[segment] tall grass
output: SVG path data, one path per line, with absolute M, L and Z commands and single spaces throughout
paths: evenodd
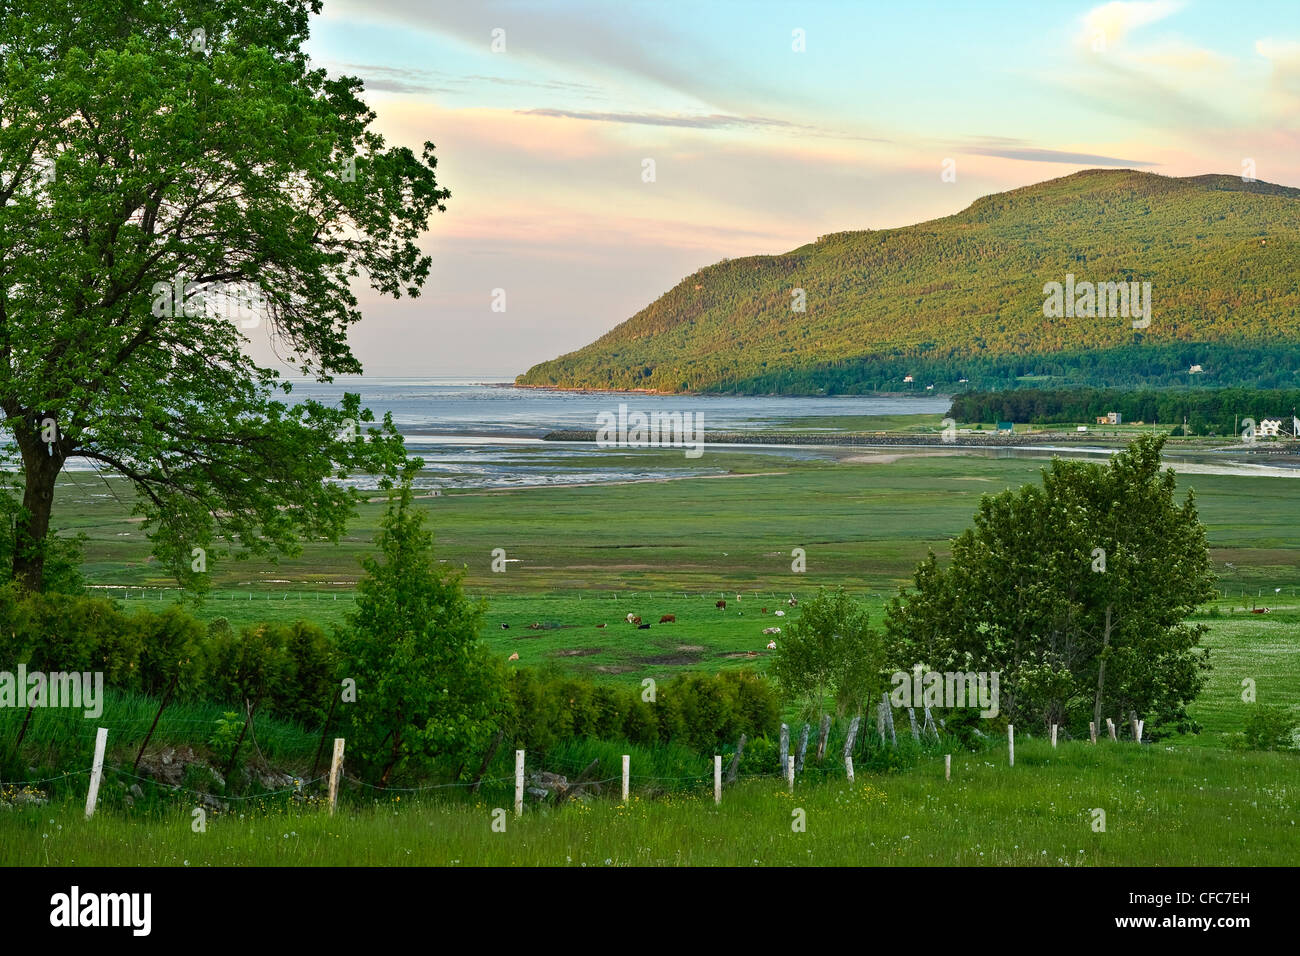
M 1015 768 L 1000 753 L 954 754 L 952 782 L 944 782 L 942 759 L 925 756 L 911 773 L 860 775 L 852 786 L 844 778 L 797 782 L 793 796 L 778 779 L 745 780 L 726 790 L 720 808 L 713 805 L 711 786 L 647 799 L 637 786 L 626 805 L 613 795 L 558 807 L 529 805 L 521 820 L 514 819 L 507 790 L 352 795 L 335 817 L 290 803 L 239 806 L 209 817 L 206 832 L 193 833 L 191 807 L 182 805 L 147 818 L 110 809 L 85 822 L 76 804 L 11 810 L 0 815 L 0 860 L 15 865 L 756 865 L 1290 865 L 1300 856 L 1300 760 L 1289 754 L 1231 754 L 1198 748 L 1071 742 L 1054 750 L 1043 740 L 1018 743 Z M 1105 811 L 1105 832 L 1094 830 L 1095 808 Z M 492 830 L 493 819 L 506 821 L 505 833 Z M 802 816 L 805 832 L 792 828 Z

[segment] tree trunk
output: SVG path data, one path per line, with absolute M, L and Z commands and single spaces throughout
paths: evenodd
M 22 511 L 17 515 L 12 568 L 14 580 L 27 592 L 40 592 L 43 586 L 46 548 L 56 481 L 65 457 L 57 443 L 51 446 L 40 441 L 39 417 L 34 428 L 27 418 L 23 418 L 15 429 L 15 435 L 22 455 L 25 481 Z
M 1094 711 L 1094 723 L 1100 726 L 1103 701 L 1106 657 L 1112 628 L 1111 620 L 1112 608 L 1108 605 L 1105 612 L 1105 619 L 1102 650 L 1099 656 L 1099 668 L 1097 688 Z

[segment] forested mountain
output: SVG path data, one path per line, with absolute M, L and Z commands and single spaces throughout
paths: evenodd
M 1223 175 L 1174 178 L 1127 170 L 1091 170 L 980 199 L 956 215 L 898 229 L 831 234 L 783 255 L 734 259 L 701 269 L 589 346 L 534 367 L 517 380 L 524 385 L 750 393 L 824 393 L 966 387 L 1005 387 L 1023 384 L 1115 386 L 1178 385 L 1291 387 L 1300 384 L 1300 190 Z M 1044 317 L 1045 284 L 1066 282 L 1067 273 L 1078 283 L 1150 283 L 1150 321 L 1121 315 Z M 797 311 L 798 289 L 805 295 L 805 311 Z

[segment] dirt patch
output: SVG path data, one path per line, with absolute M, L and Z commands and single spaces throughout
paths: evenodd
M 578 657 L 595 655 L 602 652 L 604 648 L 576 648 L 574 649 L 560 649 L 552 652 L 552 656 L 561 657 Z
M 678 645 L 675 649 L 679 652 L 694 653 L 698 653 L 703 651 L 705 647 L 698 645 Z
M 752 659 L 760 657 L 760 652 L 754 651 L 748 652 L 723 652 L 716 655 L 721 658 L 730 659 Z
M 598 665 L 593 668 L 594 672 L 613 675 L 626 673 L 637 669 L 630 666 L 620 665 Z
M 694 653 L 688 654 L 677 653 L 679 654 L 668 654 L 647 656 L 636 658 L 640 663 L 655 665 L 673 665 L 678 666 L 698 663 L 700 659 L 699 655 Z

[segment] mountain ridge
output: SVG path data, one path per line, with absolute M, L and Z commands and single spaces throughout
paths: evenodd
M 674 392 L 821 394 L 904 389 L 912 385 L 1007 387 L 1042 377 L 1052 384 L 1127 385 L 1212 384 L 1294 386 L 1300 364 L 1300 289 L 1294 264 L 1300 260 L 1300 189 L 1220 174 L 1173 177 L 1126 169 L 1092 169 L 978 199 L 951 215 L 907 226 L 831 233 L 784 253 L 730 259 L 696 270 L 643 309 L 581 349 L 534 366 L 516 380 L 518 385 Z M 1045 318 L 1044 284 L 1064 281 L 1069 273 L 1082 282 L 1152 282 L 1152 325 L 1135 330 L 1126 317 Z M 1198 379 L 1188 378 L 1193 364 L 1205 368 Z M 804 312 L 797 311 L 799 289 L 804 291 Z

